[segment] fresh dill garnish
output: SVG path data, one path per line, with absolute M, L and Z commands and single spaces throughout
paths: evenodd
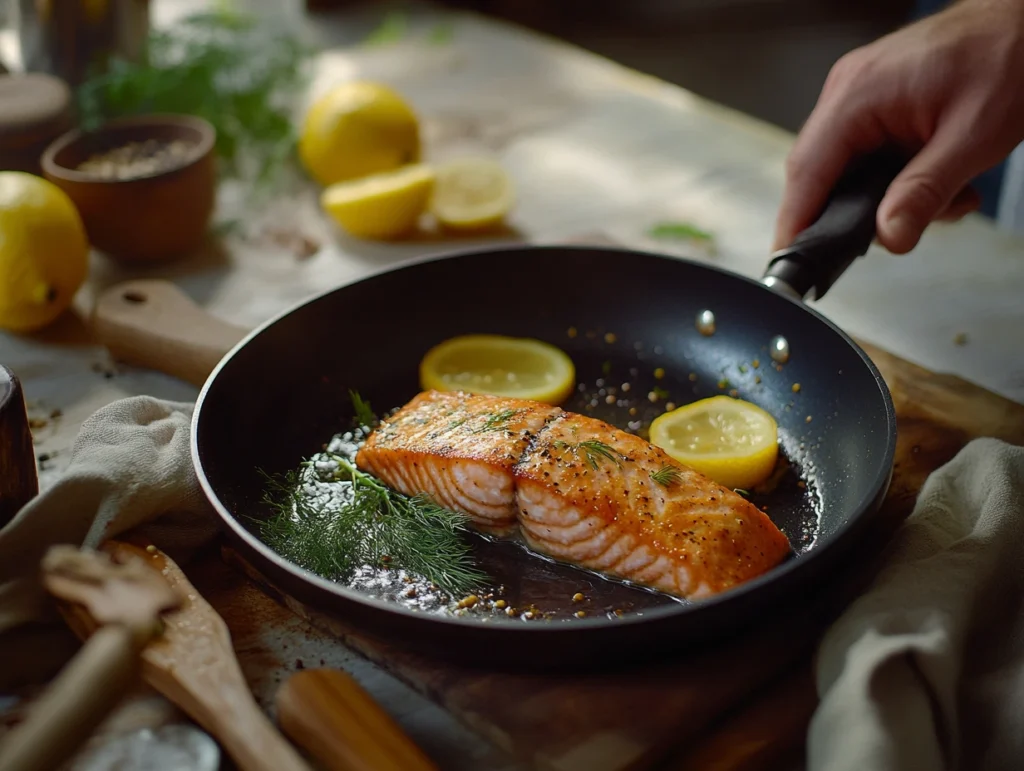
M 482 433 L 490 431 L 501 430 L 506 428 L 508 422 L 519 413 L 519 410 L 513 409 L 509 409 L 489 415 L 482 426 L 473 433 Z
M 350 389 L 349 393 L 352 404 L 355 411 L 355 417 L 357 422 L 360 427 L 371 428 L 375 426 L 378 421 L 377 417 L 372 410 L 370 403 L 362 398 L 357 391 Z
M 463 417 L 451 421 L 447 427 L 450 431 L 461 426 L 467 422 L 467 418 Z
M 751 493 L 748 490 L 740 488 L 735 488 L 733 491 L 743 497 L 750 497 Z
M 238 12 L 219 9 L 189 15 L 168 28 L 150 30 L 138 62 L 113 57 L 102 71 L 94 71 L 76 90 L 75 96 L 82 129 L 88 133 L 113 117 L 170 112 L 198 116 L 210 122 L 216 131 L 216 150 L 222 172 L 254 182 L 252 189 L 276 189 L 270 183 L 290 164 L 294 172 L 301 172 L 296 153 L 296 127 L 292 113 L 306 77 L 304 65 L 312 52 L 293 35 Z
M 651 472 L 650 476 L 653 481 L 663 486 L 668 487 L 680 481 L 681 477 L 681 473 L 677 468 L 665 465 L 657 471 Z
M 570 443 L 563 440 L 556 440 L 553 445 L 558 449 L 568 449 L 575 454 L 582 451 L 591 467 L 596 470 L 600 459 L 604 458 L 613 461 L 617 466 L 621 466 L 621 456 L 610 446 L 602 442 L 594 440 L 587 440 L 576 443 Z
M 275 513 L 261 524 L 264 541 L 283 557 L 328 580 L 343 581 L 351 579 L 358 568 L 368 566 L 403 569 L 426 579 L 451 596 L 478 588 L 487 578 L 472 562 L 469 544 L 462 538 L 468 519 L 462 514 L 445 509 L 426 496 L 407 496 L 391 489 L 341 456 L 328 456 L 338 468 L 326 482 L 316 465 L 306 464 L 306 471 L 289 473 L 280 478 L 267 477 L 268 487 L 264 499 Z
M 705 242 L 713 241 L 713 236 L 708 232 L 703 230 L 692 224 L 683 222 L 662 222 L 654 225 L 648 230 L 648 234 L 651 238 L 681 240 L 693 240 Z

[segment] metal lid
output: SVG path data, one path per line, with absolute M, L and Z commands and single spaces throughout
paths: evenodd
M 40 73 L 0 75 L 0 147 L 9 150 L 32 147 L 42 142 L 47 142 L 71 127 L 72 121 L 71 93 L 69 87 L 60 79 Z

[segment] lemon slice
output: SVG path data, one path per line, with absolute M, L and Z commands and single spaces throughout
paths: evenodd
M 467 335 L 449 339 L 432 348 L 420 363 L 421 388 L 445 391 L 457 390 L 533 400 L 551 404 L 560 404 L 571 394 L 575 386 L 575 370 L 572 360 L 558 348 L 538 340 L 494 335 Z
M 681 463 L 727 487 L 749 489 L 766 480 L 774 470 L 778 453 L 777 424 L 770 414 L 752 403 L 726 396 L 715 396 L 698 401 L 663 414 L 653 421 L 650 428 L 650 441 Z
M 442 226 L 451 230 L 484 230 L 500 225 L 512 207 L 514 199 L 514 187 L 512 181 L 499 163 L 488 158 L 463 158 L 436 165 L 436 182 L 430 204 L 431 212 Z

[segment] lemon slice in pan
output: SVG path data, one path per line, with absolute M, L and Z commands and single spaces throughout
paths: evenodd
M 698 401 L 663 414 L 653 421 L 650 428 L 650 441 L 681 463 L 727 487 L 749 489 L 766 480 L 774 470 L 778 454 L 777 424 L 770 414 L 752 403 L 726 396 L 715 396 Z
M 420 380 L 422 388 L 444 391 L 463 391 L 526 399 L 552 404 L 559 404 L 569 397 L 575 386 L 575 370 L 572 360 L 559 348 L 535 339 L 480 334 L 461 336 L 449 339 L 432 348 L 420 362 Z

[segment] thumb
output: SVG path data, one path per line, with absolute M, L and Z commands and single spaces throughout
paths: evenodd
M 905 167 L 889 186 L 877 212 L 877 239 L 886 249 L 895 254 L 906 254 L 916 246 L 928 225 L 942 215 L 974 175 L 982 170 L 961 138 L 962 134 L 940 129 L 931 140 Z

